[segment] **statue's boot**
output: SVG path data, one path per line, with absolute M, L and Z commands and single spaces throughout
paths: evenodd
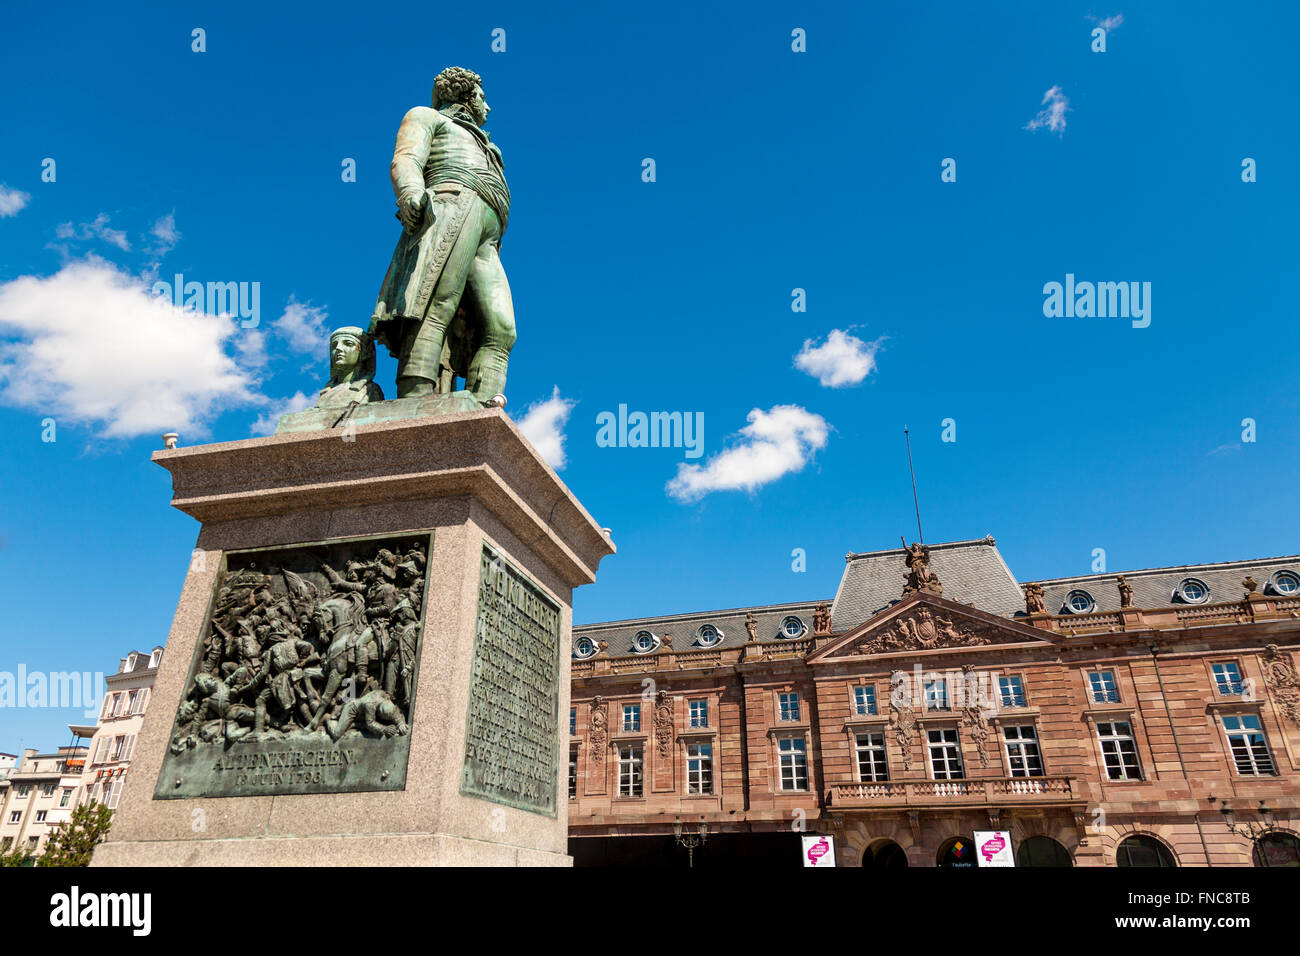
M 397 378 L 397 398 L 421 397 L 436 394 L 436 383 L 430 379 L 418 376 L 402 376 Z

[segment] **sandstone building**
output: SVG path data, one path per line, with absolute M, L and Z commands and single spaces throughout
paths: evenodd
M 1018 584 L 991 538 L 849 555 L 834 601 L 756 607 L 577 626 L 574 630 L 568 773 L 570 849 L 578 865 L 685 865 L 674 827 L 707 835 L 695 865 L 799 865 L 799 833 L 833 834 L 838 866 L 973 866 L 973 832 L 1009 830 L 1017 865 L 1144 866 L 1300 865 L 1300 686 L 1293 657 L 1300 648 L 1300 556 L 1099 574 Z

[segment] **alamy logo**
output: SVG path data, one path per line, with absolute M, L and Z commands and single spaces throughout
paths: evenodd
M 260 281 L 214 282 L 184 281 L 184 274 L 175 274 L 173 283 L 161 279 L 152 285 L 152 292 L 159 302 L 171 304 L 178 309 L 191 312 L 202 312 L 210 316 L 226 315 L 239 317 L 243 328 L 256 328 L 260 321 Z
M 148 936 L 151 931 L 151 893 L 82 893 L 77 885 L 73 885 L 68 893 L 57 893 L 51 896 L 50 926 L 64 928 L 87 927 L 131 927 L 135 936 Z
M 596 441 L 597 447 L 666 448 L 684 448 L 686 459 L 698 458 L 702 455 L 704 422 L 703 412 L 629 412 L 626 404 L 619 404 L 617 413 L 602 411 L 596 415 L 597 432 Z
M 1129 318 L 1133 328 L 1147 328 L 1151 321 L 1151 282 L 1076 282 L 1074 274 L 1067 272 L 1064 284 L 1052 280 L 1043 286 L 1044 296 L 1043 315 L 1050 318 L 1065 317 Z

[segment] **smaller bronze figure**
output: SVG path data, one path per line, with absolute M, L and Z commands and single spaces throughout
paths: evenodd
M 1120 595 L 1120 600 L 1121 608 L 1128 608 L 1133 607 L 1133 589 L 1122 574 L 1117 577 L 1117 585 Z
M 1024 586 L 1026 606 L 1027 614 L 1043 614 L 1047 613 L 1042 586 L 1036 583 L 1029 583 Z
M 372 381 L 376 368 L 376 354 L 373 340 L 359 327 L 347 326 L 335 330 L 330 337 L 329 344 L 331 373 L 329 381 L 321 390 L 315 406 L 321 408 L 338 407 L 382 401 L 384 397 L 381 388 Z

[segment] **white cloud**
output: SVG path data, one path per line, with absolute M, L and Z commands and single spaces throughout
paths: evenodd
M 27 193 L 16 189 L 12 189 L 0 183 L 0 218 L 12 217 L 22 210 L 29 202 L 31 196 Z
M 1100 19 L 1090 16 L 1089 18 L 1108 33 L 1122 25 L 1124 21 L 1124 17 L 1122 13 Z
M 833 329 L 824 343 L 818 344 L 812 339 L 805 340 L 801 349 L 794 359 L 795 367 L 817 378 L 822 386 L 837 387 L 859 384 L 870 374 L 876 370 L 875 356 L 881 347 L 881 339 L 868 343 L 843 330 Z
M 316 401 L 316 395 L 309 396 L 299 391 L 292 396 L 276 400 L 272 400 L 271 407 L 258 417 L 250 429 L 250 433 L 256 436 L 263 436 L 273 434 L 281 416 L 293 412 L 300 411 L 313 407 Z
M 677 475 L 666 484 L 666 491 L 671 497 L 684 502 L 695 501 L 714 491 L 729 490 L 752 491 L 789 473 L 800 471 L 811 458 L 812 454 L 826 445 L 830 426 L 822 417 L 796 405 L 777 405 L 767 411 L 755 408 L 746 416 L 749 424 L 739 431 L 741 442 L 715 455 L 703 466 L 684 463 L 679 465 Z
M 80 223 L 77 227 L 70 223 L 64 223 L 56 227 L 56 236 L 61 239 L 71 239 L 83 241 L 98 239 L 113 245 L 125 251 L 129 251 L 131 247 L 124 231 L 109 227 L 110 216 L 101 212 L 92 223 Z
M 286 306 L 283 314 L 272 323 L 273 331 L 286 340 L 292 351 L 309 354 L 315 357 L 324 357 L 327 352 L 328 334 L 326 325 L 328 313 L 323 309 L 304 304 L 291 299 Z
M 23 276 L 0 285 L 0 401 L 63 421 L 99 424 L 103 437 L 122 438 L 173 431 L 194 436 L 207 435 L 207 422 L 227 409 L 265 403 L 249 373 L 231 355 L 232 338 L 240 332 L 237 322 L 178 309 L 167 300 L 153 297 L 145 281 L 122 272 L 112 264 L 94 257 L 67 264 L 51 277 Z
M 566 464 L 564 427 L 576 402 L 560 397 L 559 388 L 555 386 L 551 397 L 528 406 L 517 423 L 519 429 L 553 469 L 562 470 Z
M 1062 135 L 1066 125 L 1065 114 L 1068 110 L 1068 98 L 1064 96 L 1061 87 L 1055 85 L 1045 92 L 1042 103 L 1045 107 L 1024 128 L 1028 130 L 1035 130 L 1045 128 Z
M 182 236 L 175 224 L 174 211 L 156 220 L 150 231 L 153 242 L 149 251 L 152 255 L 163 256 L 175 246 Z

